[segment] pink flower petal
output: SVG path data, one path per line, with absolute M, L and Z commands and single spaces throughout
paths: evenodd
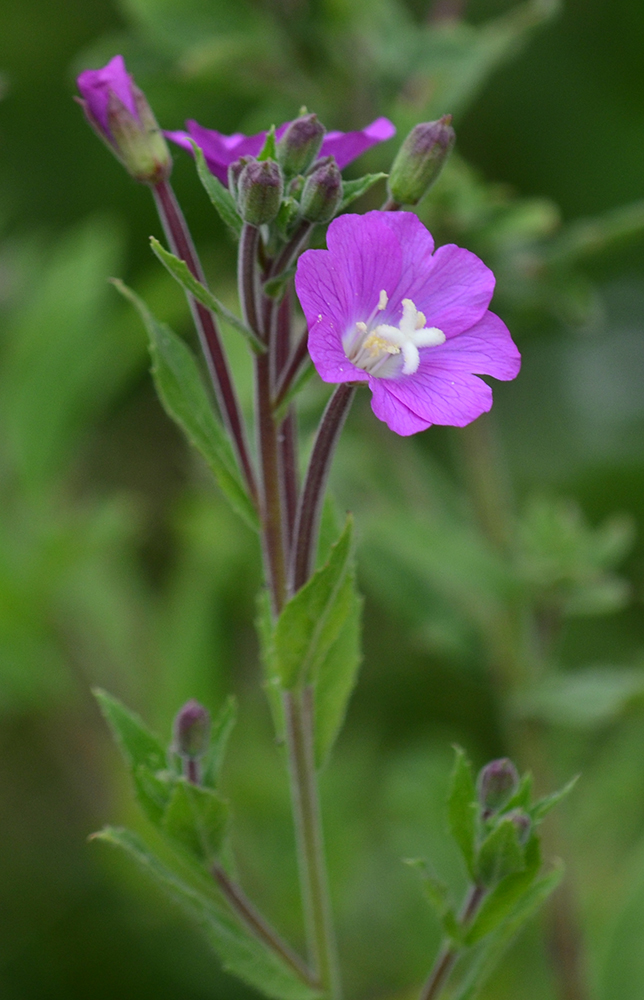
M 423 351 L 421 355 L 423 366 L 428 370 L 435 364 L 443 371 L 466 372 L 492 376 L 501 380 L 509 380 L 515 378 L 520 370 L 521 356 L 506 326 L 500 318 L 493 313 L 488 311 L 478 323 L 470 329 L 448 340 L 442 345 Z
M 418 371 L 412 376 L 380 381 L 394 398 L 427 423 L 463 427 L 492 408 L 492 392 L 489 386 L 475 375 L 446 369 L 442 370 L 436 365 L 429 365 L 422 361 Z
M 476 255 L 465 249 L 450 244 L 439 248 L 433 256 L 431 265 L 425 270 L 416 269 L 407 295 L 426 316 L 428 325 L 441 329 L 449 339 L 474 326 L 483 316 L 491 300 L 495 284 L 494 274 Z
M 378 302 L 381 291 L 397 287 L 400 281 L 402 265 L 402 251 L 400 242 L 382 220 L 379 213 L 369 213 L 363 216 L 351 214 L 338 217 L 330 226 L 327 235 L 327 245 L 335 265 L 336 273 L 344 274 L 351 292 L 351 300 L 345 314 L 345 330 L 358 321 L 367 321 Z
M 427 429 L 431 424 L 426 420 L 420 417 L 394 397 L 388 390 L 388 381 L 379 379 L 370 378 L 370 386 L 373 394 L 371 406 L 374 413 L 379 419 L 386 423 L 391 430 L 402 436 L 407 436 Z
M 126 69 L 123 57 L 117 54 L 103 67 L 97 70 L 86 70 L 77 77 L 77 84 L 80 92 L 87 105 L 87 109 L 106 135 L 110 136 L 107 113 L 110 91 L 115 94 L 133 116 L 138 120 L 138 114 L 134 98 L 132 78 Z
M 344 133 L 337 131 L 328 132 L 325 136 L 320 153 L 321 157 L 333 155 L 338 165 L 341 170 L 363 153 L 374 145 L 392 138 L 396 131 L 395 127 L 391 121 L 384 117 L 380 117 L 365 128 L 361 130 Z

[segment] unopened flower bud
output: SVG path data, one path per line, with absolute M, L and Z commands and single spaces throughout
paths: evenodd
M 455 133 L 451 125 L 451 115 L 446 115 L 437 121 L 419 124 L 412 129 L 400 148 L 392 166 L 388 182 L 389 191 L 392 199 L 399 204 L 416 205 L 437 179 L 448 156 L 455 142 Z
M 486 765 L 480 772 L 477 779 L 477 789 L 479 800 L 485 814 L 489 815 L 500 809 L 510 798 L 517 788 L 519 783 L 519 776 L 515 766 L 509 758 L 502 758 L 493 761 Z
M 87 70 L 79 75 L 77 82 L 82 98 L 78 99 L 90 124 L 135 179 L 141 182 L 155 185 L 168 178 L 172 165 L 172 160 L 165 140 L 146 98 L 127 72 L 122 56 L 115 56 L 106 66 L 98 70 Z
M 197 701 L 193 699 L 185 704 L 176 715 L 174 723 L 174 746 L 176 751 L 183 759 L 196 760 L 200 758 L 206 753 L 209 743 L 211 719 L 208 710 Z
M 511 820 L 517 830 L 518 838 L 520 844 L 525 845 L 530 835 L 532 827 L 532 822 L 530 817 L 526 812 L 521 809 L 516 809 L 507 813 L 505 818 Z
M 283 177 L 279 165 L 271 159 L 262 161 L 252 161 L 246 165 L 239 176 L 237 183 L 237 201 L 240 213 L 244 221 L 254 226 L 259 226 L 271 222 L 278 213 L 283 193 Z
M 277 144 L 277 159 L 286 175 L 293 176 L 304 172 L 315 159 L 321 148 L 325 132 L 325 128 L 319 121 L 316 114 L 306 114 L 291 122 Z
M 237 160 L 230 164 L 228 168 L 228 184 L 229 190 L 235 200 L 237 200 L 239 178 L 245 167 L 251 162 L 255 162 L 255 158 L 251 156 L 242 156 Z
M 338 167 L 334 159 L 330 157 L 330 161 L 316 168 L 306 179 L 301 198 L 301 213 L 304 219 L 313 223 L 327 223 L 333 218 L 341 203 L 343 194 L 342 178 Z

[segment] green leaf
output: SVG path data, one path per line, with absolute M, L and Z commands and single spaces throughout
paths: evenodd
M 295 975 L 275 954 L 267 951 L 261 943 L 237 923 L 230 914 L 221 907 L 215 899 L 192 886 L 186 879 L 169 868 L 153 855 L 143 841 L 131 831 L 107 827 L 92 837 L 121 848 L 163 888 L 165 892 L 202 926 L 213 948 L 220 958 L 224 969 L 240 978 L 273 1000 L 315 1000 L 322 995 L 299 980 Z
M 268 131 L 262 148 L 256 159 L 260 161 L 271 159 L 276 160 L 276 150 L 275 127 L 273 124 Z
M 521 808 L 529 812 L 532 794 L 533 778 L 531 772 L 526 772 L 520 779 L 519 785 L 516 791 L 504 806 L 503 811 L 505 813 L 517 808 Z
M 379 181 L 387 178 L 388 174 L 379 171 L 379 173 L 367 174 L 357 180 L 343 181 L 343 197 L 338 212 L 342 212 L 354 201 L 366 193 L 374 185 Z
M 525 851 L 525 870 L 506 875 L 485 897 L 473 921 L 469 926 L 464 937 L 464 944 L 469 947 L 475 944 L 494 930 L 509 917 L 511 913 L 531 887 L 537 877 L 541 862 L 540 848 L 537 835 L 533 833 Z
M 233 238 L 238 241 L 241 233 L 242 221 L 237 211 L 234 200 L 228 189 L 215 177 L 210 173 L 202 150 L 193 141 L 192 145 L 199 178 L 218 214 L 229 230 Z
M 448 800 L 448 814 L 450 829 L 464 859 L 468 872 L 473 879 L 475 875 L 476 815 L 477 801 L 471 765 L 462 748 L 455 746 L 456 758 L 451 778 Z
M 257 530 L 257 514 L 244 489 L 237 471 L 229 442 L 222 427 L 214 413 L 195 358 L 188 346 L 165 325 L 158 322 L 141 299 L 120 281 L 114 281 L 115 287 L 136 307 L 148 332 L 153 366 L 152 371 L 160 398 L 167 412 L 182 429 L 190 441 L 200 451 L 214 475 L 221 489 L 235 510 L 249 525 Z
M 536 824 L 541 822 L 549 812 L 571 792 L 579 779 L 580 775 L 576 775 L 564 786 L 559 790 L 543 798 L 535 803 L 529 810 L 533 822 Z
M 477 860 L 478 880 L 484 884 L 490 886 L 506 876 L 525 869 L 524 851 L 519 841 L 519 832 L 511 818 L 501 818 L 490 834 L 484 839 L 479 850 Z
M 346 602 L 348 606 L 345 619 L 337 638 L 320 664 L 317 673 L 315 700 L 315 753 L 317 766 L 322 767 L 328 757 L 345 717 L 347 705 L 355 685 L 362 656 L 361 649 L 361 631 L 360 624 L 362 601 L 355 589 L 354 574 L 348 573 L 338 597 L 338 612 L 342 614 L 341 607 Z
M 172 794 L 163 819 L 163 826 L 168 835 L 185 850 L 207 865 L 211 864 L 217 857 L 221 850 L 227 827 L 229 811 L 226 801 L 213 790 L 192 784 L 184 778 L 177 778 Z
M 121 702 L 101 689 L 95 688 L 93 692 L 101 710 L 129 767 L 133 772 L 141 766 L 153 772 L 166 769 L 166 751 L 160 740 L 152 734 L 138 715 L 125 707 Z
M 168 771 L 162 771 L 156 773 L 143 765 L 138 765 L 132 773 L 137 798 L 148 818 L 156 825 L 160 825 L 164 816 L 172 794 L 175 775 Z
M 231 695 L 226 700 L 217 716 L 212 723 L 210 737 L 210 746 L 202 761 L 202 784 L 207 787 L 214 788 L 218 785 L 220 773 L 230 735 L 235 724 L 237 716 L 237 703 L 235 697 Z
M 524 923 L 538 910 L 560 882 L 563 872 L 561 867 L 536 881 L 532 885 L 520 898 L 508 916 L 493 934 L 489 935 L 480 952 L 475 963 L 460 990 L 454 995 L 454 1000 L 475 1000 L 495 969 L 507 948 Z
M 334 547 L 325 566 L 318 570 L 284 607 L 275 627 L 270 653 L 274 660 L 274 670 L 284 688 L 290 689 L 301 683 L 314 681 L 320 667 L 340 632 L 350 611 L 350 604 L 343 584 L 352 564 L 352 518 L 348 517 L 344 532 Z
M 254 352 L 260 354 L 266 352 L 266 345 L 242 321 L 223 305 L 221 301 L 192 274 L 186 263 L 165 249 L 155 237 L 150 237 L 150 246 L 157 257 L 170 273 L 194 298 L 213 312 L 222 320 L 240 332 L 246 338 Z

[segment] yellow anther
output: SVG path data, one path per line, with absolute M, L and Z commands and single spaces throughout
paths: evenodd
M 373 358 L 384 353 L 394 355 L 400 353 L 400 348 L 392 343 L 374 330 L 364 342 L 363 349 L 366 349 Z

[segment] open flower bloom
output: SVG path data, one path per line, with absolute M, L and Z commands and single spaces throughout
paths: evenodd
M 435 251 L 432 236 L 414 213 L 373 211 L 362 215 L 343 215 L 332 222 L 327 233 L 327 250 L 307 250 L 299 259 L 295 286 L 309 326 L 309 352 L 322 379 L 328 382 L 369 382 L 374 413 L 399 435 L 410 435 L 435 424 L 464 426 L 492 407 L 492 390 L 477 374 L 508 380 L 519 374 L 520 355 L 504 323 L 488 309 L 496 281 L 492 273 L 475 254 L 451 244 Z
M 267 135 L 265 131 L 249 137 L 237 132 L 229 136 L 203 127 L 193 120 L 187 120 L 186 125 L 187 131 L 165 131 L 167 138 L 192 152 L 192 141 L 201 148 L 210 171 L 226 186 L 228 166 L 243 156 L 257 156 L 263 147 Z M 336 130 L 325 134 L 319 157 L 334 156 L 339 168 L 343 168 L 372 146 L 391 138 L 395 133 L 395 126 L 386 117 L 380 117 L 362 130 L 343 133 Z M 279 140 L 291 123 L 287 122 L 276 128 L 275 139 Z

